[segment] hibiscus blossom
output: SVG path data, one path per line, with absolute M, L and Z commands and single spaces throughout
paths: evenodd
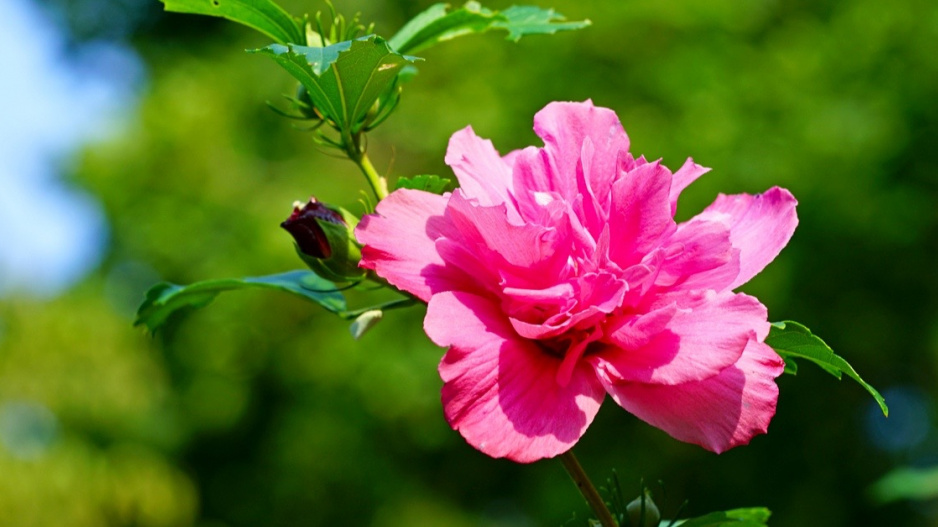
M 721 195 L 701 213 L 680 225 L 673 220 L 679 192 L 708 170 L 689 159 L 677 172 L 629 153 L 629 139 L 613 111 L 586 103 L 551 103 L 535 116 L 534 129 L 546 145 L 500 155 L 489 141 L 478 138 L 470 127 L 453 134 L 445 160 L 457 176 L 461 188 L 442 196 L 416 190 L 399 189 L 377 205 L 376 214 L 363 218 L 355 234 L 364 247 L 361 265 L 429 304 L 423 328 L 434 343 L 449 348 L 439 365 L 445 418 L 471 445 L 491 456 L 527 462 L 560 454 L 571 448 L 585 432 L 607 394 L 624 409 L 678 439 L 718 452 L 749 442 L 754 435 L 764 433 L 775 412 L 778 392 L 774 379 L 783 372 L 783 362 L 764 341 L 769 329 L 766 309 L 755 297 L 733 292 L 771 262 L 790 239 L 797 223 L 794 197 L 777 186 L 760 195 Z

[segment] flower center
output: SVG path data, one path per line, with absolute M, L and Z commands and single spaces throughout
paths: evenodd
M 556 377 L 557 384 L 563 387 L 568 385 L 578 362 L 586 355 L 597 352 L 602 348 L 601 339 L 606 335 L 600 325 L 588 330 L 578 330 L 553 338 L 537 341 L 539 346 L 544 352 L 561 360 Z

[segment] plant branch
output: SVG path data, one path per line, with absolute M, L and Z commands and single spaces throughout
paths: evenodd
M 388 196 L 388 188 L 386 179 L 377 172 L 371 162 L 366 153 L 360 150 L 356 146 L 354 156 L 351 150 L 348 154 L 350 159 L 357 164 L 365 176 L 378 202 Z
M 564 467 L 583 496 L 596 515 L 600 523 L 604 527 L 618 527 L 618 524 L 607 507 L 604 501 L 576 458 L 571 449 L 559 456 Z
M 414 305 L 419 301 L 412 298 L 405 298 L 401 299 L 397 299 L 380 304 L 363 308 L 347 311 L 339 315 L 344 319 L 353 319 L 363 314 L 368 311 L 375 310 L 380 310 L 384 311 L 392 309 L 407 307 Z

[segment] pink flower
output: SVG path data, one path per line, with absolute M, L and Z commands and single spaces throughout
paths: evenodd
M 783 371 L 783 361 L 763 342 L 769 330 L 766 309 L 756 298 L 732 291 L 763 269 L 786 245 L 796 227 L 795 198 L 786 190 L 775 187 L 760 195 L 721 195 L 704 212 L 678 225 L 673 218 L 679 193 L 707 170 L 689 159 L 677 172 L 629 153 L 629 139 L 613 111 L 586 103 L 551 103 L 535 116 L 534 129 L 547 146 L 531 147 L 502 156 L 468 127 L 450 139 L 446 160 L 457 176 L 461 188 L 444 197 L 416 190 L 398 190 L 378 204 L 377 213 L 363 219 L 355 234 L 364 245 L 362 265 L 429 304 L 423 328 L 436 344 L 449 348 L 439 366 L 445 417 L 471 445 L 491 456 L 527 462 L 564 453 L 577 442 L 594 417 L 607 393 L 623 408 L 676 438 L 718 452 L 749 442 L 754 435 L 764 433 L 775 412 L 778 392 L 774 379 Z

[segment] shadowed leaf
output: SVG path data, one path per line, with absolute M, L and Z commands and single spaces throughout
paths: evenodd
M 676 526 L 685 527 L 719 527 L 723 526 L 734 527 L 762 527 L 766 526 L 771 513 L 768 509 L 760 507 L 746 508 L 710 513 L 700 517 L 679 521 L 673 524 Z
M 208 280 L 184 286 L 164 282 L 154 285 L 146 294 L 145 300 L 138 309 L 135 325 L 145 324 L 150 331 L 154 332 L 167 321 L 172 314 L 184 308 L 199 308 L 209 304 L 220 292 L 253 288 L 274 289 L 294 294 L 318 304 L 330 312 L 341 314 L 346 311 L 346 303 L 343 295 L 336 290 L 336 285 L 310 271 L 292 271 L 274 275 L 233 279 Z

